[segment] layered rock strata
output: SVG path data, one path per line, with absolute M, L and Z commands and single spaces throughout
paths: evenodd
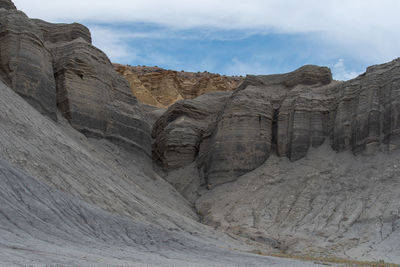
M 224 76 L 207 72 L 197 73 L 190 72 L 166 70 L 158 67 L 130 66 L 114 64 L 116 70 L 129 81 L 133 94 L 143 103 L 150 105 L 164 108 L 169 106 L 182 99 L 192 99 L 206 93 L 221 91 L 230 91 L 235 90 L 243 79 L 243 77 L 237 76 Z
M 7 10 L 12 9 L 16 10 L 16 8 L 14 4 L 11 0 L 0 0 L 0 8 L 9 9 Z
M 30 19 L 7 1 L 2 1 L 1 5 L 8 9 L 0 9 L 0 47 L 1 51 L 0 64 L 0 78 L 10 87 L 22 96 L 39 111 L 55 120 L 58 107 L 61 111 L 64 117 L 68 119 L 72 126 L 86 134 L 99 137 L 103 137 L 139 148 L 151 156 L 151 124 L 147 118 L 146 110 L 141 107 L 131 92 L 128 82 L 115 72 L 114 68 L 107 56 L 91 44 L 91 36 L 89 30 L 84 26 L 76 23 L 70 24 L 54 24 L 35 19 Z
M 313 66 L 305 66 L 291 73 L 281 75 L 247 76 L 239 88 L 223 103 L 219 103 L 213 108 L 208 108 L 216 119 L 208 121 L 207 131 L 192 127 L 197 130 L 189 134 L 196 136 L 196 153 L 181 153 L 184 147 L 171 145 L 177 142 L 167 134 L 174 130 L 179 118 L 172 116 L 173 106 L 164 116 L 163 123 L 157 122 L 154 131 L 156 142 L 154 146 L 157 155 L 181 155 L 180 165 L 165 163 L 171 160 L 176 160 L 176 156 L 167 157 L 160 162 L 164 169 L 170 170 L 196 160 L 199 170 L 209 184 L 219 184 L 235 180 L 239 176 L 244 174 L 258 167 L 268 159 L 272 152 L 280 156 L 285 156 L 294 161 L 306 156 L 310 147 L 318 147 L 327 140 L 335 151 L 350 150 L 355 154 L 375 152 L 378 148 L 390 149 L 397 148 L 399 127 L 398 118 L 399 107 L 397 97 L 400 73 L 400 59 L 388 63 L 371 67 L 363 75 L 346 82 L 333 81 L 329 68 Z M 196 105 L 188 114 L 203 104 L 199 98 Z M 191 122 L 195 125 L 203 124 L 202 118 Z M 178 105 L 184 105 L 188 102 L 183 101 Z M 188 135 L 180 138 L 185 139 Z M 175 150 L 171 151 L 172 146 Z
M 201 96 L 192 100 L 179 101 L 170 107 L 156 122 L 153 128 L 152 135 L 155 140 L 153 144 L 153 159 L 166 169 L 172 169 L 182 167 L 189 164 L 195 160 L 199 153 L 200 147 L 203 137 L 207 132 L 210 124 L 214 123 L 220 106 L 230 97 L 231 92 L 216 92 Z
M 56 88 L 52 65 L 52 57 L 49 51 L 45 47 L 43 33 L 39 27 L 23 13 L 16 10 L 14 6 L 7 1 L 1 2 L 2 7 L 7 6 L 11 9 L 0 9 L 0 77 L 4 82 L 27 100 L 32 105 L 42 113 L 56 120 Z

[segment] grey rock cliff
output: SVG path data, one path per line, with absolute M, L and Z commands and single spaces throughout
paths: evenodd
M 333 149 L 339 151 L 350 150 L 357 154 L 362 152 L 371 153 L 379 149 L 393 149 L 398 147 L 398 106 L 397 94 L 400 59 L 391 62 L 368 68 L 367 72 L 359 77 L 347 82 L 333 82 L 329 68 L 308 65 L 288 74 L 274 75 L 248 76 L 230 98 L 214 109 L 218 115 L 213 124 L 209 125 L 208 135 L 196 131 L 195 135 L 201 136 L 201 140 L 197 140 L 199 148 L 198 167 L 208 183 L 216 185 L 234 180 L 238 177 L 258 167 L 267 160 L 271 153 L 275 153 L 279 156 L 285 156 L 294 161 L 306 156 L 310 147 L 318 147 L 328 139 Z M 161 134 L 162 138 L 156 135 L 156 144 L 152 147 L 158 147 L 157 140 L 162 140 L 164 148 L 174 141 L 170 137 Z M 176 121 L 171 117 L 167 124 L 161 124 L 164 128 L 168 127 L 172 132 Z M 188 161 L 182 160 L 182 164 L 195 161 L 192 159 Z M 156 123 L 159 129 L 160 124 Z
M 199 154 L 200 144 L 203 140 L 210 126 L 215 122 L 216 116 L 220 106 L 227 100 L 231 94 L 230 92 L 217 92 L 204 95 L 192 100 L 183 100 L 179 101 L 170 107 L 156 122 L 153 127 L 152 135 L 155 140 L 153 144 L 153 160 L 157 161 L 165 170 L 170 170 L 185 166 L 194 161 Z
M 0 47 L 1 51 L 0 64 L 0 79 L 22 96 L 40 112 L 56 120 L 57 107 L 75 128 L 89 135 L 107 138 L 116 142 L 136 147 L 151 156 L 151 126 L 147 118 L 146 109 L 141 107 L 131 92 L 128 82 L 117 74 L 108 58 L 103 52 L 91 45 L 91 34 L 86 27 L 77 23 L 69 24 L 54 24 L 36 19 L 30 19 L 23 13 L 12 8 L 8 9 L 0 9 Z M 12 2 L 0 2 L 6 5 Z
M 273 245 L 290 254 L 302 254 L 333 257 L 347 257 L 368 260 L 383 259 L 394 262 L 400 261 L 399 225 L 400 221 L 399 191 L 399 120 L 400 58 L 388 63 L 369 67 L 365 73 L 352 80 L 344 82 L 332 81 L 329 69 L 312 66 L 307 66 L 288 74 L 261 76 L 248 76 L 237 90 L 230 96 L 213 108 L 213 119 L 207 123 L 207 129 L 198 127 L 205 120 L 194 117 L 191 123 L 194 133 L 187 133 L 178 126 L 178 120 L 186 115 L 181 113 L 176 117 L 167 115 L 173 108 L 164 113 L 168 119 L 159 120 L 156 125 L 154 148 L 159 140 L 171 150 L 159 164 L 163 166 L 178 155 L 183 166 L 168 171 L 166 178 L 188 199 L 195 205 L 204 222 L 218 229 Z M 169 133 L 179 128 L 180 140 L 196 135 L 198 154 L 179 154 L 179 148 L 168 144 L 178 143 Z M 191 110 L 181 110 L 189 114 L 199 108 L 207 97 L 197 99 Z M 202 186 L 204 179 L 207 184 Z
M 14 4 L 11 0 L 0 0 L 0 8 L 8 9 L 12 9 L 16 10 L 16 8 Z
M 213 121 L 207 125 L 207 131 L 194 131 L 196 136 L 202 137 L 196 139 L 199 152 L 199 168 L 209 184 L 217 184 L 231 181 L 261 165 L 270 155 L 272 151 L 295 160 L 305 155 L 310 144 L 315 146 L 323 142 L 328 131 L 325 118 L 332 108 L 329 101 L 334 102 L 332 98 L 324 95 L 337 82 L 333 82 L 330 70 L 327 68 L 308 65 L 288 74 L 259 76 L 248 76 L 230 98 L 218 103 L 211 109 L 215 115 Z M 166 147 L 174 142 L 172 137 L 165 136 L 159 127 L 174 129 L 175 118 L 170 116 L 166 123 L 156 123 L 154 135 L 156 139 L 155 148 Z M 181 165 L 194 161 L 193 157 L 189 161 L 180 160 Z M 197 99 L 195 110 L 201 105 L 201 99 Z M 177 150 L 180 156 L 186 157 Z M 311 119 L 313 126 L 309 126 Z M 164 116 L 168 116 L 168 110 Z M 161 140 L 163 145 L 159 146 Z M 157 133 L 161 133 L 158 137 Z
M 45 21 L 38 19 L 31 19 L 41 30 L 43 34 L 44 38 L 46 42 L 56 43 L 65 41 L 66 42 L 72 41 L 80 37 L 88 43 L 92 44 L 91 34 L 88 28 L 83 25 L 79 24 L 80 23 L 64 24 L 60 23 L 60 24 L 49 23 Z
M 60 42 L 48 44 L 49 49 L 53 57 L 55 78 L 57 83 L 57 103 L 62 113 L 76 129 L 93 136 L 104 137 L 140 148 L 151 156 L 151 145 L 150 128 L 137 104 L 136 98 L 132 95 L 128 82 L 115 72 L 111 63 L 104 53 L 87 42 L 82 37 L 69 42 Z
M 43 34 L 39 27 L 23 13 L 12 9 L 10 10 L 0 9 L 0 77 L 4 82 L 27 100 L 32 105 L 41 112 L 56 120 L 56 88 L 52 66 L 52 56 L 45 47 Z

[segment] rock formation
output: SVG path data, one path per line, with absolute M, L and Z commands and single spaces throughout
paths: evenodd
M 235 90 L 243 79 L 242 77 L 224 76 L 207 72 L 197 73 L 190 72 L 166 70 L 158 67 L 130 66 L 114 64 L 116 70 L 129 81 L 133 94 L 144 104 L 165 108 L 182 99 L 192 99 L 206 93 L 221 91 L 230 91 Z
M 84 26 L 76 23 L 70 24 L 53 24 L 35 19 L 30 19 L 20 11 L 2 9 L 0 19 L 1 26 L 0 43 L 1 52 L 0 65 L 0 78 L 41 112 L 55 120 L 57 107 L 61 110 L 64 117 L 68 119 L 72 126 L 85 134 L 109 139 L 139 148 L 150 156 L 151 136 L 150 137 L 151 126 L 147 119 L 144 111 L 138 106 L 136 98 L 132 95 L 128 82 L 117 74 L 108 58 L 103 52 L 91 45 L 91 36 L 89 30 Z M 11 2 L 6 1 L 4 5 Z
M 10 1 L 2 1 L 0 5 L 12 7 L 10 10 L 0 9 L 0 73 L 0 77 L 3 81 L 26 99 L 31 104 L 40 111 L 53 119 L 56 119 L 56 88 L 52 65 L 52 57 L 49 51 L 45 48 L 43 34 L 39 27 L 23 13 L 14 9 Z
M 291 73 L 280 75 L 248 76 L 239 87 L 225 103 L 218 103 L 219 107 L 209 108 L 218 118 L 208 123 L 208 131 L 199 128 L 189 136 L 197 136 L 198 166 L 208 182 L 212 184 L 218 184 L 234 180 L 238 177 L 258 167 L 268 159 L 272 152 L 280 156 L 285 156 L 294 161 L 306 156 L 309 147 L 316 147 L 322 144 L 328 139 L 334 150 L 340 151 L 348 149 L 355 153 L 376 151 L 381 144 L 390 149 L 398 146 L 397 100 L 396 96 L 397 78 L 400 74 L 399 69 L 400 59 L 389 63 L 368 68 L 367 72 L 356 79 L 346 82 L 332 81 L 330 69 L 313 66 L 305 66 Z M 175 151 L 171 151 L 171 145 L 175 142 L 173 137 L 168 137 L 161 127 L 172 131 L 178 117 L 172 117 L 169 111 L 163 115 L 170 117 L 161 119 L 163 123 L 156 122 L 155 130 L 161 136 L 156 136 L 156 155 L 162 155 L 167 148 L 170 155 L 179 154 L 184 158 L 186 153 L 180 153 L 183 147 L 175 146 Z M 180 160 L 183 164 L 194 161 L 195 157 L 191 154 L 189 158 Z M 163 163 L 164 170 L 176 167 Z M 157 145 L 161 139 L 163 145 Z M 204 123 L 200 118 L 198 124 Z M 170 107 L 171 111 L 177 107 Z M 168 162 L 168 158 L 163 161 Z
M 263 257 L 242 253 L 252 250 L 316 256 L 400 262 L 400 183 L 399 115 L 400 59 L 368 68 L 364 74 L 347 82 L 334 81 L 328 68 L 309 65 L 287 74 L 252 76 L 242 78 L 168 71 L 157 68 L 116 66 L 117 70 L 128 76 L 152 106 L 141 104 L 132 93 L 128 81 L 118 74 L 105 54 L 92 45 L 89 29 L 79 24 L 54 24 L 35 19 L 30 19 L 8 0 L 0 1 L 0 266 L 29 265 L 125 266 L 134 264 L 174 266 L 319 266 L 319 264 Z
M 0 0 L 0 8 L 3 8 L 9 10 L 11 9 L 16 10 L 16 8 L 14 4 L 11 0 Z
M 390 254 L 397 260 L 400 254 L 394 251 L 399 249 L 399 211 L 398 156 L 399 152 L 398 123 L 399 107 L 397 97 L 400 73 L 400 58 L 388 63 L 369 67 L 365 73 L 354 79 L 346 82 L 333 81 L 329 69 L 315 66 L 305 66 L 291 73 L 280 75 L 248 76 L 236 91 L 217 102 L 211 103 L 207 95 L 191 100 L 183 100 L 172 106 L 154 125 L 153 159 L 166 171 L 165 177 L 188 199 L 192 202 L 203 216 L 203 222 L 223 230 L 265 243 L 274 244 L 282 250 L 296 254 L 306 254 L 379 259 L 384 258 L 389 248 L 394 248 Z M 203 116 L 191 116 L 207 104 L 216 106 L 206 108 L 210 111 Z M 190 126 L 182 126 L 186 116 L 190 116 Z M 178 144 L 177 140 L 190 140 L 187 146 Z
M 192 100 L 179 101 L 171 106 L 157 121 L 154 125 L 152 135 L 155 140 L 153 144 L 153 160 L 157 161 L 166 169 L 172 169 L 184 166 L 194 161 L 199 153 L 200 143 L 210 124 L 215 121 L 218 109 L 230 96 L 232 92 L 217 92 L 204 95 Z

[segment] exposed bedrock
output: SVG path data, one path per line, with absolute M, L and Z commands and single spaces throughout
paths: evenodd
M 183 100 L 179 101 L 170 107 L 156 122 L 153 128 L 152 135 L 155 140 L 153 144 L 153 159 L 157 162 L 166 170 L 170 170 L 185 166 L 193 162 L 199 154 L 200 145 L 207 133 L 209 128 L 215 121 L 217 113 L 220 107 L 230 96 L 232 92 L 216 92 L 201 96 L 193 100 Z
M 16 10 L 16 8 L 14 4 L 11 0 L 0 0 L 0 8 L 8 9 L 12 9 Z
M 45 41 L 54 43 L 63 41 L 67 42 L 72 41 L 79 38 L 79 37 L 83 38 L 86 42 L 91 43 L 92 41 L 90 32 L 88 28 L 83 25 L 78 23 L 66 24 L 61 23 L 57 24 L 51 23 L 38 19 L 32 19 L 35 23 L 41 30 L 43 34 Z
M 337 108 L 332 135 L 332 145 L 335 150 L 344 150 L 350 148 L 356 154 L 363 152 L 374 153 L 383 143 L 385 149 L 393 150 L 399 147 L 400 143 L 400 118 L 399 114 L 400 110 L 400 58 L 388 63 L 369 67 L 365 73 L 357 78 L 340 85 L 338 89 L 339 92 Z
M 115 141 L 133 145 L 143 150 L 150 156 L 151 149 L 150 125 L 145 121 L 144 116 L 138 106 L 136 98 L 132 95 L 128 82 L 115 72 L 111 63 L 104 53 L 81 38 L 68 42 L 61 42 L 54 44 L 47 44 L 54 58 L 54 71 L 57 84 L 57 103 L 62 113 L 69 121 L 73 127 L 87 134 L 110 139 Z
M 228 76 L 204 72 L 191 72 L 167 70 L 157 67 L 134 66 L 114 64 L 115 70 L 129 81 L 132 91 L 139 101 L 145 104 L 158 107 L 166 108 L 178 101 L 184 99 L 192 99 L 204 94 L 219 91 L 234 91 L 243 79 L 243 76 Z
M 10 1 L 0 1 L 0 7 L 8 7 L 11 9 L 0 9 L 0 78 L 11 88 L 23 97 L 33 106 L 42 113 L 56 120 L 56 89 L 52 66 L 52 58 L 50 53 L 44 46 L 44 39 L 43 34 L 39 27 L 22 12 L 16 10 Z
M 91 34 L 86 27 L 77 23 L 69 24 L 54 24 L 36 19 L 29 19 L 25 14 L 8 5 L 9 1 L 0 1 L 0 7 L 9 6 L 7 9 L 0 9 L 0 77 L 7 85 L 18 93 L 33 106 L 42 113 L 56 120 L 57 107 L 75 128 L 86 134 L 107 138 L 123 145 L 132 145 L 151 155 L 151 126 L 154 110 L 141 106 L 132 94 L 129 83 L 115 71 L 107 56 L 103 52 L 91 45 Z
M 399 116 L 400 68 L 400 58 L 388 63 L 371 67 L 363 74 L 355 79 L 345 82 L 333 81 L 329 68 L 309 65 L 287 74 L 275 75 L 248 76 L 234 93 L 223 102 L 210 103 L 206 98 L 196 98 L 192 105 L 181 110 L 180 116 L 173 115 L 176 107 L 171 107 L 157 123 L 153 131 L 156 151 L 155 155 L 163 155 L 163 160 L 155 159 L 166 169 L 173 169 L 196 161 L 199 170 L 209 184 L 219 184 L 235 180 L 239 176 L 259 167 L 273 152 L 280 156 L 285 156 L 294 161 L 306 156 L 309 148 L 319 146 L 328 139 L 333 149 L 338 151 L 350 150 L 355 154 L 362 153 L 372 153 L 379 149 L 395 149 L 399 146 L 400 120 Z M 181 118 L 192 113 L 204 104 L 204 100 L 210 105 L 217 105 L 209 109 L 215 119 L 207 121 L 207 128 L 192 127 L 190 132 L 181 130 L 179 139 L 172 133 L 180 128 Z M 190 153 L 186 153 L 187 146 L 179 145 L 178 140 L 185 140 L 191 138 L 196 141 Z M 197 125 L 204 120 L 192 116 L 190 125 Z M 179 163 L 169 164 L 172 160 Z

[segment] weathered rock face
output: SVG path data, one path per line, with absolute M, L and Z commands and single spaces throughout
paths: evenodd
M 32 105 L 42 113 L 56 120 L 56 89 L 52 66 L 52 58 L 50 53 L 44 46 L 44 39 L 43 34 L 39 27 L 22 12 L 14 10 L 15 7 L 9 10 L 0 9 L 0 78 L 10 87 L 26 99 Z M 8 1 L 2 1 L 0 5 L 7 5 Z
M 400 88 L 400 58 L 388 63 L 369 67 L 365 73 L 357 78 L 341 85 L 338 89 L 339 93 L 337 110 L 334 123 L 332 146 L 336 150 L 340 150 L 350 149 L 356 154 L 366 151 L 368 153 L 375 152 L 382 143 L 385 148 L 390 150 L 398 148 L 400 144 L 399 132 L 400 126 L 400 118 L 399 114 L 400 110 L 399 100 Z
M 236 91 L 223 109 L 208 146 L 206 155 L 201 163 L 201 167 L 209 183 L 216 184 L 231 181 L 244 174 L 258 167 L 269 157 L 272 150 L 278 150 L 283 155 L 287 155 L 292 159 L 299 159 L 308 149 L 310 136 L 314 135 L 314 129 L 308 126 L 309 116 L 314 116 L 316 120 L 324 121 L 314 110 L 318 110 L 319 106 L 311 104 L 306 97 L 311 94 L 314 89 L 330 83 L 332 81 L 330 69 L 313 66 L 305 66 L 289 74 L 262 76 L 251 76 L 247 78 L 240 88 Z M 322 131 L 320 125 L 316 125 L 315 131 Z M 286 135 L 290 135 L 290 139 Z
M 221 105 L 228 99 L 231 94 L 230 92 L 216 92 L 201 96 L 192 100 L 183 100 L 179 101 L 170 107 L 157 121 L 154 125 L 152 135 L 155 140 L 153 144 L 153 159 L 157 161 L 164 169 L 169 170 L 178 168 L 189 164 L 195 160 L 199 153 L 200 145 L 211 125 L 215 123 L 216 115 Z
M 68 119 L 72 126 L 86 134 L 110 139 L 116 142 L 131 145 L 140 149 L 151 155 L 150 121 L 131 92 L 128 82 L 117 73 L 108 58 L 103 52 L 91 45 L 91 36 L 89 30 L 84 26 L 76 23 L 70 24 L 54 24 L 35 19 L 30 19 L 23 13 L 12 8 L 11 2 L 3 1 L 1 5 L 10 7 L 6 9 L 0 9 L 0 54 L 0 78 L 23 97 L 39 111 L 55 120 L 57 107 L 61 110 L 62 114 Z
M 61 24 L 63 23 L 57 24 L 49 23 L 45 21 L 38 19 L 32 19 L 35 23 L 41 30 L 43 34 L 45 41 L 48 42 L 55 43 L 64 41 L 67 42 L 72 41 L 79 38 L 79 37 L 83 39 L 88 43 L 92 43 L 91 36 L 89 29 L 83 25 L 78 23 L 66 24 Z
M 225 103 L 219 103 L 218 107 L 214 107 L 214 120 L 208 124 L 207 135 L 198 130 L 193 135 L 201 137 L 197 139 L 199 154 L 199 167 L 209 183 L 214 184 L 227 182 L 260 166 L 269 156 L 273 150 L 282 155 L 287 155 L 293 159 L 300 158 L 302 154 L 306 153 L 309 145 L 308 136 L 312 134 L 312 145 L 321 144 L 325 138 L 320 136 L 327 132 L 326 126 L 320 124 L 326 121 L 323 116 L 325 110 L 329 110 L 329 105 L 324 103 L 332 99 L 320 97 L 313 102 L 321 101 L 320 106 L 309 102 L 309 95 L 318 95 L 319 88 L 330 88 L 332 80 L 330 69 L 313 66 L 306 66 L 289 74 L 261 76 L 248 76 L 239 87 Z M 163 134 L 155 140 L 157 149 L 168 147 L 168 143 L 173 143 L 172 139 Z M 162 125 L 166 128 L 174 128 L 175 119 L 167 113 L 163 116 L 170 116 L 166 121 L 172 121 L 171 125 L 156 124 L 158 128 Z M 312 116 L 315 126 L 309 129 L 305 120 L 311 120 Z M 179 167 L 188 162 L 180 160 L 181 164 L 174 167 Z M 157 145 L 160 139 L 164 142 L 162 146 Z M 183 156 L 178 148 L 175 152 Z M 302 122 L 302 116 L 308 117 Z M 167 164 L 162 165 L 167 168 L 171 166 Z M 292 119 L 296 113 L 296 120 Z M 195 160 L 191 158 L 189 162 Z
M 136 107 L 137 101 L 131 93 L 128 83 L 115 72 L 109 60 L 105 54 L 82 39 L 79 38 L 71 42 L 64 42 L 48 45 L 54 59 L 54 70 L 57 83 L 57 103 L 63 114 L 70 122 L 73 127 L 87 134 L 101 137 L 105 137 L 130 144 L 140 148 L 150 155 L 151 140 L 150 133 L 150 125 L 146 123 L 140 110 Z
M 16 8 L 14 4 L 11 0 L 0 0 L 0 8 L 8 9 L 12 9 L 16 10 Z
M 166 179 L 180 192 L 195 205 L 204 222 L 216 228 L 266 243 L 273 243 L 287 253 L 340 257 L 356 257 L 360 259 L 378 259 L 390 256 L 392 261 L 399 258 L 399 170 L 399 122 L 400 58 L 388 63 L 371 67 L 358 78 L 345 82 L 332 81 L 329 69 L 312 66 L 307 66 L 289 74 L 262 76 L 248 76 L 239 88 L 223 101 L 216 103 L 206 127 L 191 127 L 191 132 L 185 132 L 180 120 L 198 109 L 206 99 L 196 98 L 177 116 L 172 115 L 175 105 L 169 108 L 153 130 L 157 155 L 163 155 L 164 159 L 156 161 L 167 170 Z M 196 142 L 189 153 L 180 153 L 179 141 L 193 136 Z M 201 125 L 205 119 L 192 116 L 191 125 Z M 172 134 L 176 128 L 179 132 L 179 138 Z M 169 165 L 171 159 L 182 164 Z
M 183 72 L 171 71 L 156 67 L 129 66 L 114 64 L 116 70 L 129 81 L 132 91 L 139 101 L 146 104 L 159 107 L 167 107 L 179 100 L 184 99 L 192 99 L 206 93 L 221 91 L 230 91 L 235 90 L 243 79 L 242 77 L 223 76 L 206 72 L 201 73 Z
M 314 66 L 305 66 L 291 73 L 280 75 L 256 76 L 248 76 L 230 98 L 213 109 L 217 117 L 208 126 L 208 135 L 199 130 L 192 132 L 189 136 L 195 136 L 199 153 L 197 159 L 198 167 L 208 183 L 216 185 L 234 180 L 238 177 L 258 167 L 267 160 L 272 151 L 280 156 L 285 156 L 293 161 L 305 157 L 310 147 L 320 146 L 328 139 L 334 150 L 351 150 L 354 154 L 375 152 L 380 146 L 384 149 L 392 149 L 399 146 L 399 106 L 397 98 L 400 73 L 400 59 L 389 63 L 368 68 L 367 72 L 359 77 L 347 82 L 332 81 L 330 69 Z M 175 140 L 158 129 L 155 131 L 157 155 L 163 154 L 167 147 L 171 150 Z M 175 152 L 164 153 L 165 159 L 160 162 L 165 167 L 178 167 L 194 161 L 192 152 L 189 160 L 182 160 L 180 165 L 168 165 L 168 154 L 180 153 L 178 148 Z M 167 112 L 167 124 L 157 123 L 171 132 L 175 129 L 176 119 Z M 162 140 L 162 146 L 157 145 L 158 140 Z

